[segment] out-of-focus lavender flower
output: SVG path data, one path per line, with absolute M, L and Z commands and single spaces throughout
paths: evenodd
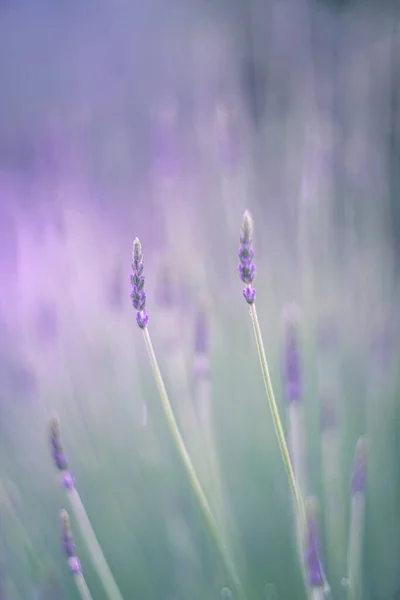
M 143 274 L 144 263 L 141 243 L 137 237 L 133 242 L 132 263 L 132 271 L 130 279 L 131 280 L 132 290 L 130 296 L 131 297 L 133 306 L 137 310 L 136 318 L 137 324 L 141 329 L 145 329 L 148 323 L 149 318 L 146 309 L 146 295 L 144 288 L 145 278 Z
M 66 490 L 73 490 L 75 487 L 75 479 L 68 469 L 68 463 L 63 451 L 60 435 L 60 424 L 57 416 L 53 415 L 50 421 L 50 442 L 53 460 L 56 467 L 61 473 L 61 483 Z
M 318 325 L 317 332 L 317 341 L 319 349 L 326 351 L 331 351 L 336 345 L 338 341 L 338 332 L 337 325 L 336 321 L 332 318 L 325 318 L 320 321 Z
M 298 332 L 298 318 L 299 310 L 293 305 L 285 307 L 283 315 L 285 331 L 283 377 L 286 399 L 289 404 L 301 401 L 302 390 L 299 353 Z
M 175 97 L 172 95 L 168 98 L 166 98 L 162 106 L 155 114 L 155 122 L 152 137 L 152 156 L 153 168 L 156 176 L 163 179 L 176 179 L 180 174 L 181 168 L 178 143 L 177 130 L 179 111 L 179 107 Z
M 194 349 L 195 353 L 194 372 L 197 377 L 203 377 L 207 378 L 209 376 L 210 368 L 209 354 L 210 348 L 210 332 L 208 308 L 204 302 L 199 308 L 196 316 L 195 327 Z
M 307 533 L 305 557 L 308 581 L 311 588 L 323 588 L 325 584 L 324 579 L 322 566 L 320 561 L 319 550 L 319 541 L 317 528 L 316 509 L 315 501 L 309 500 L 307 504 Z
M 240 247 L 238 253 L 240 262 L 238 268 L 239 274 L 241 279 L 246 285 L 243 291 L 243 295 L 247 303 L 251 305 L 255 302 L 256 292 L 252 285 L 256 272 L 256 268 L 253 262 L 254 252 L 252 245 L 253 228 L 251 214 L 247 211 L 244 212 L 242 223 L 240 241 Z
M 238 161 L 238 153 L 237 142 L 232 124 L 232 117 L 223 105 L 217 106 L 216 115 L 216 132 L 218 140 L 218 156 L 221 165 L 225 171 L 232 171 L 236 168 Z
M 200 308 L 197 314 L 195 329 L 195 354 L 207 354 L 209 350 L 209 341 L 208 316 L 206 311 L 204 308 Z
M 174 305 L 175 293 L 173 278 L 172 266 L 168 260 L 163 257 L 158 272 L 157 283 L 155 293 L 155 298 L 158 305 L 165 307 L 170 308 Z
M 366 487 L 367 471 L 367 445 L 366 438 L 360 437 L 357 443 L 355 452 L 353 468 L 351 479 L 351 491 L 352 495 L 359 493 L 363 493 Z
M 50 441 L 52 452 L 52 456 L 55 464 L 58 470 L 63 471 L 68 470 L 68 463 L 63 451 L 60 436 L 60 426 L 58 417 L 52 416 L 50 423 Z
M 391 322 L 383 324 L 385 325 L 379 328 L 374 334 L 371 345 L 371 351 L 373 362 L 377 366 L 379 371 L 383 372 L 389 365 L 394 353 L 396 345 L 396 331 Z
M 63 550 L 67 557 L 70 570 L 73 575 L 78 575 L 82 574 L 81 564 L 76 554 L 76 547 L 72 533 L 71 529 L 70 524 L 69 516 L 66 510 L 63 509 L 60 514 L 61 530 L 61 541 Z
M 338 416 L 337 411 L 333 403 L 328 400 L 324 400 L 322 404 L 321 410 L 320 421 L 321 432 L 324 432 L 338 428 Z

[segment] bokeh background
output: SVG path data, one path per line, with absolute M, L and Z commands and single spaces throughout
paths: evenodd
M 55 1 L 2 0 L 0 4 L 0 598 L 6 600 L 58 600 L 78 597 L 60 547 L 58 513 L 67 504 L 49 453 L 48 416 L 53 409 L 60 414 L 64 447 L 94 529 L 125 599 L 178 600 L 231 597 L 228 581 L 211 540 L 207 536 L 184 471 L 171 440 L 129 296 L 130 257 L 133 237 L 140 236 L 144 251 L 151 335 L 185 439 L 222 527 L 249 599 L 302 599 L 304 595 L 295 546 L 291 499 L 265 396 L 249 315 L 236 271 L 241 216 L 246 207 L 254 214 L 258 310 L 282 419 L 287 424 L 281 376 L 284 304 L 294 302 L 300 307 L 308 493 L 318 497 L 322 556 L 335 599 L 348 597 L 345 585 L 350 505 L 349 485 L 356 439 L 366 433 L 370 442 L 363 565 L 363 599 L 380 600 L 400 599 L 400 517 L 398 335 L 400 220 L 400 11 L 395 1 L 239 0 L 85 0 Z M 205 301 L 209 315 L 211 376 L 205 429 L 200 426 L 195 347 L 196 314 Z M 84 573 L 95 600 L 105 598 L 77 528 L 72 522 Z M 331 520 L 332 490 L 342 510 Z

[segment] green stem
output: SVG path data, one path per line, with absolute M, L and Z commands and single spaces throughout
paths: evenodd
M 365 501 L 363 492 L 359 492 L 353 495 L 351 505 L 351 518 L 348 551 L 348 596 L 349 600 L 358 600 L 362 597 L 361 588 L 361 569 L 362 551 L 364 520 L 364 503 Z
M 85 580 L 84 576 L 82 574 L 78 574 L 74 576 L 74 580 L 80 594 L 82 600 L 93 600 L 90 592 Z
M 235 568 L 229 556 L 228 551 L 221 536 L 216 522 L 207 499 L 196 474 L 194 467 L 180 432 L 171 406 L 163 379 L 156 357 L 147 326 L 143 331 L 146 347 L 150 360 L 153 372 L 161 399 L 164 411 L 175 443 L 182 460 L 194 492 L 196 496 L 208 527 L 213 538 L 217 546 L 218 550 L 240 598 L 245 598 L 243 590 Z
M 122 596 L 117 586 L 92 527 L 88 516 L 76 488 L 68 491 L 68 496 L 73 511 L 90 554 L 92 561 L 105 590 L 109 600 L 123 600 Z
M 264 381 L 274 426 L 283 460 L 287 473 L 291 490 L 293 495 L 302 531 L 305 532 L 305 514 L 304 505 L 295 477 L 293 469 L 278 410 L 274 394 L 264 347 L 255 304 L 250 304 L 250 310 L 260 362 L 261 369 Z

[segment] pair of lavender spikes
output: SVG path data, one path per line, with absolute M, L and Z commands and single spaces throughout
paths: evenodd
M 146 309 L 146 295 L 144 289 L 145 277 L 143 273 L 143 253 L 140 241 L 137 237 L 133 242 L 132 261 L 132 271 L 130 279 L 132 288 L 130 295 L 134 309 L 136 309 L 136 322 L 142 331 L 147 351 L 166 418 L 177 449 L 187 473 L 189 480 L 202 512 L 211 535 L 215 542 L 221 557 L 236 589 L 238 599 L 245 599 L 242 586 L 220 530 L 208 500 L 204 492 L 181 434 L 169 399 L 163 377 L 160 370 L 149 332 L 147 327 L 149 319 Z
M 69 568 L 72 574 L 82 600 L 93 600 L 83 575 L 80 561 L 76 554 L 76 547 L 71 529 L 69 516 L 66 510 L 63 509 L 60 514 L 61 530 L 61 541 L 63 550 L 67 557 Z
M 77 520 L 91 557 L 94 566 L 98 573 L 109 600 L 123 600 L 122 596 L 118 588 L 104 556 L 85 509 L 75 486 L 75 480 L 68 468 L 68 463 L 64 453 L 61 441 L 59 418 L 54 414 L 50 420 L 50 442 L 52 457 L 56 467 L 61 473 L 61 482 L 67 493 L 72 509 Z M 63 549 L 73 552 L 73 543 L 71 539 L 66 538 L 64 541 L 72 544 Z M 74 559 L 70 564 L 70 568 L 78 569 L 78 562 Z M 83 600 L 89 600 L 91 596 L 86 594 Z

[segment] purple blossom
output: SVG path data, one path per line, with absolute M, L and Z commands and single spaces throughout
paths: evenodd
M 62 485 L 66 490 L 70 491 L 74 489 L 75 489 L 75 484 L 76 482 L 74 476 L 68 470 L 64 470 L 61 475 L 61 479 L 60 480 Z
M 80 561 L 78 557 L 77 556 L 73 556 L 68 559 L 68 564 L 71 571 L 73 575 L 80 575 L 82 574 L 82 570 Z
M 351 491 L 352 495 L 364 492 L 366 487 L 367 471 L 367 446 L 365 438 L 361 437 L 358 441 L 356 447 L 354 460 L 353 469 L 351 477 Z
M 298 332 L 298 327 L 297 320 L 291 313 L 290 316 L 285 319 L 285 334 L 284 353 L 283 376 L 286 400 L 289 404 L 299 402 L 301 398 L 302 387 L 299 355 Z
M 82 573 L 81 565 L 79 560 L 76 554 L 76 547 L 71 529 L 70 524 L 69 516 L 66 510 L 62 510 L 60 514 L 61 530 L 61 542 L 62 548 L 65 554 L 68 559 L 68 564 L 71 571 L 75 576 Z
M 329 400 L 325 400 L 322 404 L 320 418 L 320 422 L 321 432 L 324 432 L 332 430 L 337 429 L 338 425 L 338 416 L 336 407 Z
M 255 302 L 256 292 L 252 285 L 256 272 L 256 266 L 252 263 L 254 255 L 254 250 L 252 247 L 252 232 L 253 234 L 252 220 L 249 212 L 247 210 L 243 216 L 240 240 L 240 247 L 238 252 L 239 260 L 240 260 L 238 268 L 240 278 L 246 285 L 243 291 L 243 295 L 247 303 L 251 305 Z
M 138 238 L 136 238 L 133 244 L 132 261 L 132 271 L 130 279 L 132 287 L 132 290 L 130 294 L 133 306 L 136 310 L 136 320 L 138 325 L 141 329 L 145 329 L 148 323 L 149 318 L 146 309 L 146 294 L 144 290 L 145 277 L 144 277 L 143 272 L 144 264 L 141 244 Z
M 61 471 L 64 471 L 68 469 L 68 463 L 63 451 L 60 436 L 60 427 L 58 418 L 55 416 L 53 416 L 50 421 L 50 441 L 52 457 L 57 469 Z
M 56 467 L 61 473 L 61 477 L 60 479 L 61 483 L 66 490 L 71 490 L 75 488 L 75 479 L 68 469 L 68 463 L 63 451 L 60 436 L 60 426 L 58 418 L 59 417 L 53 416 L 50 421 L 50 439 L 51 451 L 54 463 Z
M 324 580 L 322 568 L 319 556 L 319 543 L 315 510 L 315 506 L 309 505 L 307 512 L 307 533 L 305 557 L 308 581 L 311 588 L 319 588 L 324 587 Z
M 157 280 L 157 284 L 155 292 L 155 299 L 160 306 L 170 308 L 174 305 L 174 301 L 176 297 L 174 286 L 172 264 L 164 257 L 160 265 Z
M 207 354 L 209 350 L 209 337 L 208 316 L 206 310 L 202 309 L 198 311 L 195 326 L 195 354 Z

